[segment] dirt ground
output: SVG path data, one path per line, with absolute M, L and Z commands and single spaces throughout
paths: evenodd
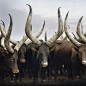
M 49 84 L 47 76 L 44 83 L 43 81 L 43 84 L 41 84 L 41 78 L 39 78 L 39 82 L 35 84 L 38 85 L 81 85 L 81 86 L 85 85 L 86 86 L 86 73 L 84 76 L 83 74 L 81 80 L 78 76 L 74 79 L 76 80 L 69 80 L 68 77 L 68 73 L 64 73 L 63 75 L 58 74 L 57 79 L 57 81 L 54 80 L 54 76 L 50 77 L 52 78 L 50 83 Z M 29 75 L 25 75 L 25 76 L 22 80 L 21 85 L 19 79 L 17 81 L 17 86 L 27 86 L 25 85 L 29 86 L 27 85 L 33 85 L 32 81 L 33 82 L 34 81 L 27 76 Z M 12 81 L 10 77 L 7 77 L 3 80 L 5 81 L 4 85 L 7 86 L 11 86 L 9 85 L 14 86 L 15 84 L 14 80 L 13 79 Z M 1 86 L 1 85 L 0 84 L 0 86 Z

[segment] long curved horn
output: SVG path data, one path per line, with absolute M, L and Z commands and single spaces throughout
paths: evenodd
M 49 40 L 45 43 L 49 46 L 57 40 L 63 32 L 63 24 L 62 17 L 60 11 L 60 6 L 58 9 L 58 29 L 55 35 L 49 39 Z
M 19 50 L 22 45 L 28 38 L 26 35 L 24 38 L 23 36 L 23 39 L 18 42 L 14 48 L 14 50 L 15 48 L 18 52 Z
M 6 37 L 6 34 L 5 23 L 1 20 L 3 23 L 3 27 L 4 25 L 3 31 L 1 27 L 0 30 L 4 37 Z M 10 42 L 15 45 L 18 43 L 18 42 L 10 38 Z
M 4 38 L 2 33 L 1 32 L 0 39 L 0 46 L 4 46 L 2 44 L 3 37 Z M 0 25 L 0 29 L 1 27 L 2 22 Z M 4 28 L 3 29 L 4 31 Z
M 79 47 L 81 46 L 81 43 L 80 43 L 72 37 L 69 33 L 69 31 L 67 25 L 67 21 L 69 10 L 65 18 L 64 25 L 65 32 L 70 41 L 76 46 Z
M 4 46 L 2 44 L 3 36 L 1 33 L 0 38 L 0 46 Z M 0 27 L 1 29 L 1 24 Z
M 14 53 L 14 51 L 10 45 L 10 43 L 9 42 L 12 29 L 13 24 L 11 15 L 9 13 L 10 19 L 10 25 L 5 38 L 4 40 L 4 44 L 6 48 L 10 53 Z
M 76 40 L 78 41 L 78 39 L 72 31 L 72 33 L 73 35 Z
M 47 41 L 47 30 L 45 33 L 45 41 Z
M 82 21 L 83 15 L 78 22 L 77 27 L 77 33 L 79 37 L 82 41 L 86 43 L 86 38 L 83 34 L 80 29 L 81 19 Z
M 5 24 L 1 19 L 3 27 L 3 30 L 6 34 L 6 29 Z
M 45 24 L 45 20 L 43 26 L 41 30 L 35 37 L 38 38 L 42 33 L 44 29 Z M 27 45 L 31 43 L 33 41 L 29 40 L 24 43 Z
M 29 16 L 28 20 L 28 24 L 26 25 L 25 32 L 28 37 L 29 39 L 30 37 L 30 40 L 38 46 L 42 45 L 41 44 L 41 43 L 36 37 L 32 35 L 31 30 L 31 26 L 32 14 L 32 10 L 31 6 L 27 4 L 30 8 Z
M 23 39 L 21 41 L 19 41 L 19 43 L 17 43 L 17 45 L 13 48 L 16 49 L 18 51 L 24 42 L 28 39 L 28 36 L 27 35 L 25 37 L 23 37 Z M 28 15 L 28 18 L 27 18 L 26 25 L 25 25 L 25 29 L 28 28 L 28 24 L 29 24 L 29 22 L 32 22 L 30 21 L 30 16 Z M 38 36 L 39 34 L 42 33 L 43 30 L 43 27 L 40 33 L 38 33 Z M 30 31 L 32 31 L 32 26 L 31 26 Z M 30 24 L 30 25 L 32 25 Z
M 81 31 L 83 35 L 83 26 L 81 22 Z

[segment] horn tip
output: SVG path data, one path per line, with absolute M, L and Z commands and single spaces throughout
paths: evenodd
M 44 23 L 45 25 L 45 21 L 44 19 Z
M 27 6 L 32 7 L 28 4 L 25 5 L 29 5 Z
M 67 19 L 69 12 L 69 10 L 66 15 L 66 19 Z
M 60 6 L 59 9 L 61 8 Z

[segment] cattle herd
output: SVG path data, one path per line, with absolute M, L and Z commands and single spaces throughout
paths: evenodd
M 70 79 L 75 80 L 76 76 L 79 76 L 79 78 L 82 78 L 82 75 L 85 74 L 86 58 L 86 39 L 83 33 L 81 26 L 81 21 L 83 17 L 83 16 L 80 18 L 78 22 L 76 31 L 77 35 L 80 38 L 75 37 L 75 34 L 73 38 L 69 31 L 70 27 L 67 25 L 67 21 L 69 12 L 69 10 L 64 20 L 64 24 L 63 26 L 63 21 L 60 10 L 60 6 L 58 9 L 58 29 L 52 37 L 48 40 L 47 39 L 47 35 L 45 32 L 45 41 L 41 40 L 43 39 L 39 40 L 38 38 L 42 33 L 44 29 L 45 24 L 45 20 L 43 26 L 40 32 L 35 36 L 32 33 L 32 26 L 31 22 L 32 18 L 32 10 L 31 6 L 27 4 L 28 5 L 30 9 L 28 17 L 26 22 L 25 29 L 26 36 L 23 37 L 22 40 L 18 41 L 16 41 L 10 38 L 12 30 L 13 22 L 11 15 L 9 13 L 10 20 L 10 24 L 7 32 L 5 28 L 5 24 L 1 19 L 0 29 L 1 33 L 0 38 L 0 84 L 3 85 L 5 84 L 5 78 L 9 76 L 6 75 L 9 75 L 11 80 L 13 80 L 14 77 L 15 86 L 17 83 L 18 78 L 21 85 L 22 84 L 23 76 L 24 78 L 26 73 L 27 73 L 29 78 L 32 80 L 33 85 L 36 85 L 39 80 L 39 76 L 41 79 L 41 83 L 42 85 L 45 80 L 46 82 L 46 76 L 48 79 L 48 83 L 51 83 L 52 79 L 52 75 L 54 75 L 54 80 L 57 81 L 58 76 L 58 72 L 60 69 L 60 73 L 63 74 L 63 69 L 67 71 L 68 75 L 68 79 Z M 59 38 L 62 36 L 63 32 L 63 27 L 65 32 L 65 37 L 61 39 Z M 4 37 L 4 45 L 3 47 L 2 40 Z M 1 24 L 3 25 L 3 30 L 1 25 Z M 9 44 L 11 43 L 12 45 Z

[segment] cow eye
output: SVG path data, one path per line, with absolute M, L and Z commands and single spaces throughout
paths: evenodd
M 13 63 L 14 59 L 14 58 L 12 58 L 11 60 Z

